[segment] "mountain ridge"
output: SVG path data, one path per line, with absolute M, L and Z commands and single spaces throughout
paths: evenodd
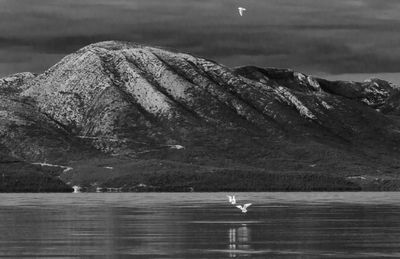
M 7 149 L 7 154 L 22 161 L 61 163 L 66 165 L 77 164 L 67 176 L 60 176 L 65 182 L 78 183 L 81 176 L 94 169 L 76 169 L 97 160 L 93 168 L 99 168 L 99 160 L 116 160 L 135 169 L 143 161 L 149 162 L 148 168 L 154 168 L 153 160 L 181 164 L 183 169 L 195 165 L 198 171 L 221 170 L 243 170 L 250 167 L 257 171 L 280 173 L 284 172 L 323 173 L 343 178 L 361 174 L 371 175 L 371 179 L 380 178 L 396 182 L 399 165 L 396 159 L 400 137 L 398 114 L 399 87 L 378 79 L 361 82 L 332 81 L 310 76 L 288 69 L 247 67 L 227 68 L 213 61 L 167 50 L 130 43 L 109 41 L 89 45 L 66 57 L 47 71 L 38 75 L 23 73 L 0 79 L 0 97 L 7 105 L 0 106 L 0 124 L 1 144 Z M 103 172 L 98 176 L 84 177 L 87 185 L 100 184 L 105 181 Z M 106 179 L 129 176 L 129 169 L 114 169 L 117 173 Z M 178 166 L 174 169 L 158 166 L 159 171 L 177 170 Z

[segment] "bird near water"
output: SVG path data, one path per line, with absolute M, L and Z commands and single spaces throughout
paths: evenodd
M 242 207 L 241 205 L 235 206 L 238 208 L 243 212 L 241 213 L 247 213 L 247 208 L 253 204 L 251 203 L 247 203 L 246 205 L 245 203 Z
M 239 208 L 242 212 L 243 213 L 247 213 L 247 208 L 252 205 L 252 203 L 248 203 L 243 205 L 238 205 L 235 207 Z M 229 203 L 233 204 L 231 205 L 235 205 L 237 204 L 236 200 L 235 195 L 227 195 L 228 199 L 229 199 Z
M 233 205 L 237 204 L 236 203 L 236 200 L 234 194 L 233 196 L 227 195 L 228 199 L 229 197 L 229 202 Z

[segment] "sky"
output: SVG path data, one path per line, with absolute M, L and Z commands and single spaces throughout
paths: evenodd
M 290 68 L 310 74 L 332 76 L 357 74 L 400 75 L 400 0 L 200 0 L 0 0 L 0 76 L 23 71 L 42 72 L 58 62 L 62 57 L 91 43 L 107 40 L 125 40 L 147 45 L 165 47 L 211 59 L 228 66 L 255 65 L 263 67 L 279 67 Z M 241 6 L 247 9 L 243 17 L 239 16 L 237 8 Z

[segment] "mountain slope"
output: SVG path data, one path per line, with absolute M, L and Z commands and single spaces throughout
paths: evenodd
M 4 105 L 0 105 L 1 144 L 7 148 L 12 156 L 29 162 L 47 161 L 72 165 L 74 169 L 64 180 L 74 182 L 84 181 L 89 185 L 131 175 L 139 170 L 170 173 L 193 167 L 199 172 L 239 171 L 272 173 L 277 175 L 303 173 L 320 173 L 343 178 L 361 174 L 380 179 L 396 180 L 399 167 L 397 160 L 400 137 L 400 129 L 397 117 L 399 88 L 384 81 L 375 79 L 364 83 L 348 82 L 332 82 L 284 69 L 245 67 L 230 69 L 209 60 L 171 51 L 124 42 L 103 42 L 87 46 L 68 56 L 41 75 L 22 74 L 0 81 L 0 92 Z M 104 161 L 116 163 L 111 172 L 106 173 Z M 366 184 L 351 180 L 362 187 Z M 137 166 L 145 162 L 144 168 Z M 98 174 L 91 173 L 100 168 Z

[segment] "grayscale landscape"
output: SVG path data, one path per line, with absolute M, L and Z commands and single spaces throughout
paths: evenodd
M 400 258 L 400 33 L 400 0 L 390 0 L 103 0 L 0 0 L 0 258 L 96 258 L 191 259 L 247 258 L 251 259 Z

